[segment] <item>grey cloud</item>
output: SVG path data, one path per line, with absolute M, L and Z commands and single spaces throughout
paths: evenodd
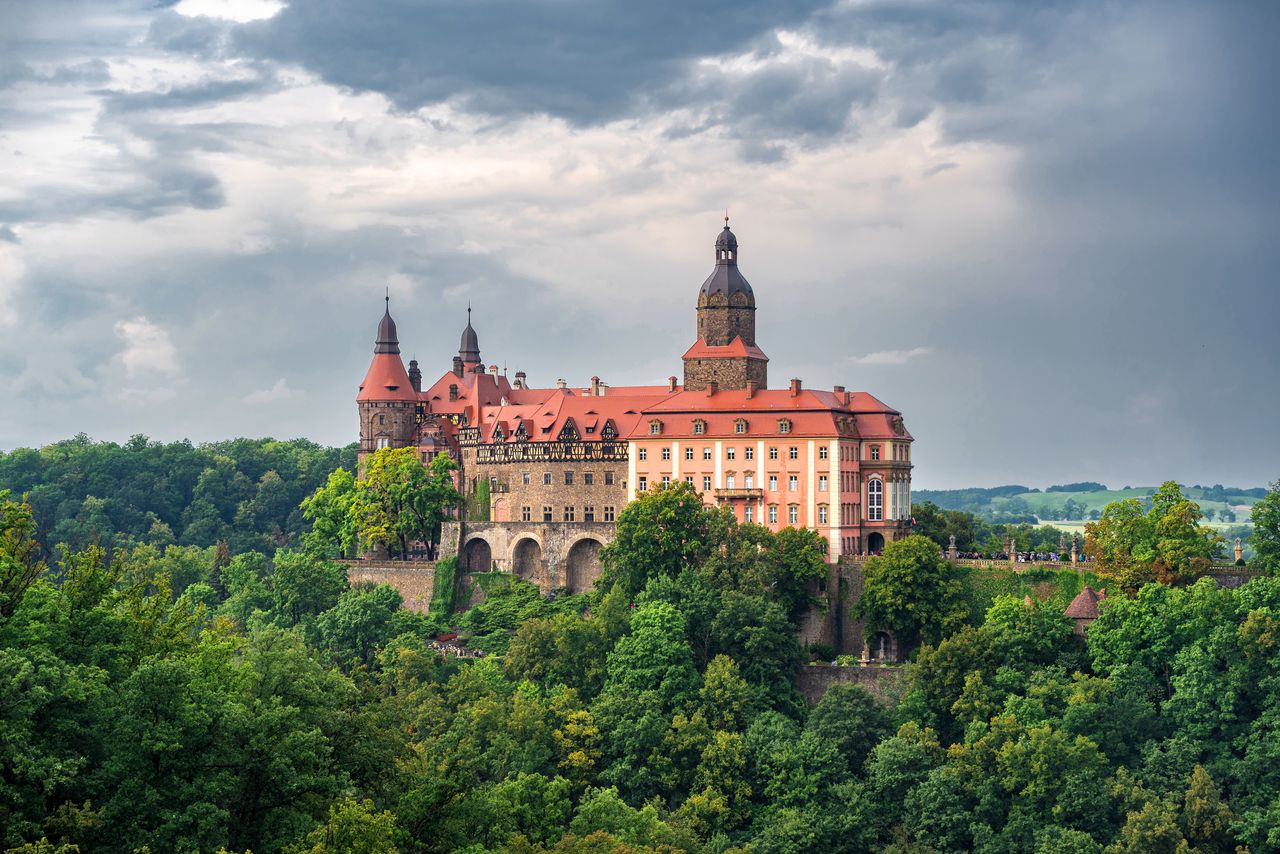
M 385 94 L 399 109 L 409 110 L 449 100 L 475 111 L 500 115 L 551 114 L 582 125 L 628 116 L 645 94 L 686 76 L 690 60 L 745 49 L 776 28 L 799 25 L 825 3 L 818 0 L 783 0 L 748 2 L 721 0 L 692 4 L 679 0 L 644 3 L 602 4 L 585 0 L 532 4 L 507 0 L 482 4 L 461 0 L 424 4 L 402 0 L 341 0 L 329 3 L 293 3 L 272 19 L 243 25 L 234 34 L 235 45 L 251 55 L 300 64 L 339 86 Z
M 10 226 L 5 225 L 0 227 L 0 240 L 14 244 L 20 244 L 21 242 L 18 236 Z

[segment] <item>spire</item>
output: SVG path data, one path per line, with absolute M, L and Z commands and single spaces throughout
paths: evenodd
M 755 302 L 751 286 L 738 270 L 738 240 L 730 229 L 728 214 L 726 210 L 725 224 L 715 241 L 715 249 L 716 265 L 712 273 L 703 284 L 700 293 L 700 298 L 719 294 L 727 298 L 731 298 L 738 294 L 745 296 L 747 305 L 754 308 Z
M 471 307 L 468 303 L 467 314 L 467 324 L 462 334 L 460 344 L 459 357 L 464 365 L 480 363 L 480 353 L 477 335 L 471 324 Z
M 377 337 L 374 350 L 375 354 L 385 353 L 394 354 L 400 354 L 396 325 L 389 312 L 389 288 L 385 298 L 384 315 L 379 324 Z

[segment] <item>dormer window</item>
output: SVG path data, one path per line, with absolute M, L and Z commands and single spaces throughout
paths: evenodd
M 607 420 L 601 432 L 602 438 L 609 440 L 615 439 L 617 435 L 617 431 L 611 419 Z
M 748 422 L 744 419 L 740 418 L 735 420 L 734 425 L 734 430 L 735 434 L 743 434 L 747 433 Z
M 654 419 L 649 421 L 649 434 L 654 436 L 662 434 L 663 424 L 661 420 Z
M 706 422 L 701 419 L 695 419 L 693 423 L 693 433 L 696 435 L 703 435 L 706 431 Z
M 778 432 L 782 434 L 790 433 L 792 428 L 792 422 L 788 419 L 783 418 L 778 420 Z

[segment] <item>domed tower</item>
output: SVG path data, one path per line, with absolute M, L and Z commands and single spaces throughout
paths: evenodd
M 388 296 L 383 317 L 379 324 L 373 359 L 357 395 L 357 403 L 360 422 L 360 439 L 359 454 L 360 458 L 380 448 L 387 447 L 399 448 L 413 444 L 416 410 L 418 398 L 400 355 L 396 325 L 390 314 Z
M 684 356 L 686 390 L 703 390 L 712 380 L 723 389 L 742 389 L 751 381 L 759 389 L 767 385 L 767 356 L 756 346 L 755 329 L 756 304 L 752 288 L 738 268 L 738 242 L 725 217 L 725 225 L 715 241 L 715 267 L 700 289 L 697 304 L 697 341 Z

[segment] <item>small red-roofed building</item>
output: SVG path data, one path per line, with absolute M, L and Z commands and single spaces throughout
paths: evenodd
M 1099 603 L 1106 598 L 1105 590 L 1095 592 L 1089 585 L 1085 585 L 1064 611 L 1065 616 L 1072 620 L 1074 632 L 1083 637 L 1087 632 L 1088 627 L 1100 614 Z

